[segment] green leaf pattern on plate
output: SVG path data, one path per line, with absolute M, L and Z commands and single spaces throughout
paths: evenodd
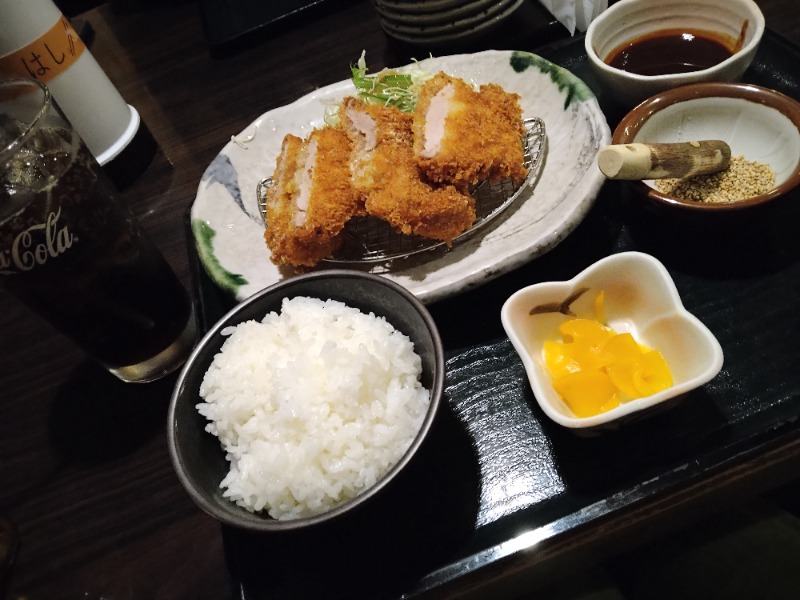
M 566 92 L 566 97 L 564 103 L 564 111 L 568 108 L 573 100 L 583 102 L 595 97 L 592 92 L 584 82 L 567 70 L 554 64 L 539 56 L 531 53 L 517 51 L 512 53 L 509 63 L 516 73 L 521 73 L 531 67 L 535 67 L 541 72 L 548 75 L 560 90 Z
M 216 234 L 215 230 L 206 222 L 198 219 L 194 219 L 191 224 L 197 250 L 203 264 L 214 282 L 225 290 L 235 295 L 238 288 L 248 283 L 247 279 L 241 275 L 232 273 L 224 268 L 216 257 L 213 250 L 213 239 Z

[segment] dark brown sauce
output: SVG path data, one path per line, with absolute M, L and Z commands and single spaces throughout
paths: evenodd
M 706 31 L 687 29 L 670 29 L 648 34 L 635 39 L 617 48 L 609 54 L 605 61 L 610 66 L 636 74 L 653 76 L 667 74 L 692 72 L 709 68 L 720 63 L 733 55 L 737 40 L 724 35 Z

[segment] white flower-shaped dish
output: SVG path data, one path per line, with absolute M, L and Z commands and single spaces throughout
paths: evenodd
M 674 283 L 664 265 L 650 255 L 637 252 L 624 252 L 601 259 L 570 280 L 562 282 L 544 282 L 526 287 L 516 292 L 504 303 L 501 313 L 502 324 L 515 349 L 522 359 L 535 398 L 547 416 L 565 427 L 587 430 L 613 428 L 637 413 L 654 407 L 707 383 L 719 373 L 723 363 L 723 353 L 719 342 L 703 323 L 684 308 Z M 574 317 L 596 318 L 595 299 L 600 290 L 604 293 L 604 311 L 607 324 L 619 333 L 628 332 L 639 342 L 662 353 L 670 367 L 673 377 L 673 385 L 660 393 L 623 403 L 617 408 L 591 417 L 577 418 L 555 391 L 543 362 L 542 350 L 545 340 L 560 339 L 559 324 Z

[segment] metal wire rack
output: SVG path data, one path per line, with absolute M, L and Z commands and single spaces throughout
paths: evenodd
M 447 246 L 444 242 L 419 236 L 400 234 L 384 221 L 375 217 L 368 216 L 351 219 L 342 232 L 342 244 L 333 257 L 326 258 L 321 262 L 331 265 L 380 263 L 404 258 Z M 470 192 L 475 200 L 476 219 L 472 227 L 454 239 L 452 244 L 456 245 L 473 236 L 511 205 L 527 186 L 535 185 L 543 168 L 547 145 L 545 126 L 542 119 L 535 117 L 525 119 L 523 140 L 524 160 L 528 173 L 524 181 L 516 183 L 512 180 L 485 181 L 471 188 Z M 266 195 L 273 182 L 271 178 L 265 178 L 258 183 L 256 191 L 259 211 L 266 225 Z

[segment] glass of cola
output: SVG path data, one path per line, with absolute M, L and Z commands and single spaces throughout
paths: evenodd
M 119 199 L 115 188 L 54 101 L 45 85 L 33 80 L 15 79 L 0 81 L 0 284 L 123 381 L 148 383 L 179 368 L 191 352 L 197 337 L 196 323 L 189 295 L 157 248 L 149 240 L 127 206 Z

